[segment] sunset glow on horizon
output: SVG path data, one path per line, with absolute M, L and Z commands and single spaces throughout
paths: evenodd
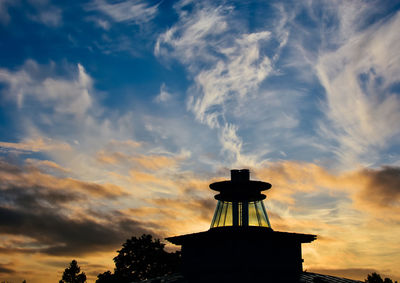
M 65 268 L 75 258 L 90 282 L 95 282 L 98 274 L 114 268 L 113 257 L 127 239 L 147 232 L 159 238 L 208 230 L 217 204 L 209 183 L 230 179 L 230 169 L 250 168 L 252 178 L 273 184 L 264 202 L 272 228 L 277 231 L 317 234 L 317 241 L 303 245 L 304 270 L 361 280 L 373 271 L 400 282 L 400 1 L 193 1 L 89 0 L 85 1 L 5 0 L 0 3 L 0 281 L 38 283 L 59 281 Z M 177 248 L 167 243 L 167 249 Z

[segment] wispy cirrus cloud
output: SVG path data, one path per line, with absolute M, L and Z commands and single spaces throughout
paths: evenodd
M 28 3 L 30 2 L 30 4 L 34 7 L 35 13 L 29 14 L 28 15 L 29 18 L 34 21 L 39 22 L 45 25 L 52 27 L 59 27 L 62 23 L 62 9 L 56 6 L 51 4 L 49 1 L 45 0 L 44 1 L 28 1 Z
M 288 34 L 283 31 L 283 27 L 276 35 L 267 30 L 251 33 L 246 32 L 238 23 L 233 24 L 236 14 L 233 6 L 225 5 L 218 6 L 207 2 L 192 4 L 190 12 L 183 8 L 188 4 L 182 1 L 175 5 L 179 18 L 179 22 L 158 37 L 154 52 L 162 60 L 173 58 L 179 61 L 185 65 L 193 77 L 193 84 L 188 92 L 187 107 L 194 115 L 196 119 L 214 129 L 219 129 L 220 141 L 224 152 L 232 152 L 233 163 L 248 164 L 253 158 L 244 156 L 241 145 L 242 139 L 238 133 L 240 125 L 235 123 L 231 116 L 235 108 L 240 108 L 240 101 L 248 97 L 257 98 L 259 86 L 273 71 L 273 64 L 279 57 L 280 50 L 285 46 Z M 278 44 L 269 55 L 261 47 L 276 40 Z
M 205 5 L 198 5 L 190 15 L 185 11 L 180 11 L 180 22 L 168 30 L 158 38 L 155 48 L 155 54 L 163 59 L 167 57 L 173 57 L 184 63 L 193 73 L 196 88 L 191 90 L 197 94 L 189 96 L 188 109 L 192 110 L 198 120 L 212 127 L 219 127 L 221 122 L 219 119 L 224 116 L 223 106 L 227 101 L 236 97 L 241 98 L 257 88 L 257 86 L 272 70 L 270 59 L 266 56 L 260 54 L 259 46 L 261 42 L 270 39 L 270 32 L 266 31 L 252 34 L 243 34 L 238 39 L 231 36 L 232 29 L 229 25 L 230 18 L 232 13 L 232 8 L 220 6 L 216 7 Z
M 378 155 L 381 150 L 393 143 L 393 137 L 398 136 L 400 132 L 397 122 L 400 118 L 400 106 L 399 93 L 395 86 L 400 83 L 400 73 L 399 36 L 397 32 L 400 26 L 400 14 L 396 13 L 389 19 L 382 20 L 367 28 L 353 30 L 352 25 L 348 23 L 349 15 L 341 17 L 341 30 L 344 29 L 341 43 L 338 48 L 332 51 L 321 50 L 316 67 L 317 75 L 326 92 L 326 101 L 324 105 L 326 120 L 320 122 L 320 132 L 322 136 L 332 139 L 338 144 L 336 153 L 345 164 L 356 164 L 360 162 L 367 164 L 372 164 L 379 159 Z
M 22 1 L 18 0 L 14 1 L 5 0 L 0 2 L 0 23 L 7 25 L 11 21 L 11 17 L 9 11 L 10 8 L 17 10 L 21 10 L 19 12 L 26 15 L 28 19 L 45 25 L 49 27 L 59 27 L 62 23 L 62 9 L 54 5 L 53 5 L 46 0 L 40 1 Z M 23 7 L 29 7 L 28 11 L 24 11 Z
M 95 0 L 86 7 L 90 10 L 95 10 L 99 11 L 108 16 L 113 20 L 117 22 L 132 22 L 136 24 L 140 24 L 145 23 L 150 21 L 157 15 L 158 9 L 158 4 L 154 5 L 150 5 L 144 1 L 136 0 L 132 0 L 122 1 L 114 3 L 109 3 L 105 0 Z M 106 28 L 108 26 L 103 26 Z
M 224 119 L 225 113 L 224 105 L 231 99 L 240 99 L 247 95 L 251 95 L 251 92 L 256 92 L 258 86 L 267 76 L 272 70 L 271 62 L 269 58 L 260 54 L 259 45 L 261 40 L 268 40 L 270 36 L 270 32 L 259 32 L 261 33 L 246 34 L 236 40 L 231 46 L 224 48 L 215 48 L 225 59 L 220 59 L 212 68 L 199 72 L 195 78 L 196 85 L 199 89 L 198 95 L 189 97 L 188 108 L 193 111 L 197 119 L 202 122 L 206 123 L 211 127 L 220 127 L 220 119 Z
M 191 13 L 184 10 L 185 2 L 181 1 L 180 3 L 175 5 L 177 11 L 179 16 L 179 22 L 158 37 L 154 50 L 155 55 L 162 57 L 173 57 L 189 65 L 193 70 L 197 69 L 199 61 L 203 61 L 210 63 L 217 58 L 217 54 L 213 54 L 217 41 L 223 37 L 225 32 L 227 32 L 229 28 L 226 16 L 227 16 L 233 8 L 224 6 L 213 6 L 198 4 Z

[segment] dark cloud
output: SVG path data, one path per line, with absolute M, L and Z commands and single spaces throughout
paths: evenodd
M 6 173 L 14 174 L 18 174 L 22 172 L 22 170 L 17 166 L 10 163 L 6 162 L 0 158 L 0 171 Z M 2 148 L 1 146 L 0 148 Z
M 105 197 L 110 198 L 115 198 L 121 196 L 126 196 L 127 194 L 128 193 L 122 191 L 122 189 L 115 185 L 107 184 L 109 185 L 102 185 L 94 183 L 84 182 L 76 180 L 72 180 L 76 185 L 78 187 L 82 189 L 95 196 Z
M 5 264 L 0 264 L 0 274 L 14 274 L 15 272 L 16 271 L 12 269 Z
M 58 213 L 52 209 L 47 209 L 43 208 L 38 211 L 26 211 L 20 208 L 12 208 L 0 207 L 0 232 L 3 234 L 27 236 L 36 240 L 37 248 L 27 248 L 30 252 L 34 251 L 54 255 L 80 255 L 93 252 L 109 250 L 118 246 L 131 236 L 150 232 L 143 224 L 137 221 L 125 218 L 110 218 L 100 223 L 94 221 L 87 218 L 77 219 L 69 218 Z M 19 250 L 24 250 L 24 247 Z
M 64 192 L 67 192 L 68 196 L 79 195 L 80 199 L 88 196 L 98 198 L 116 198 L 129 195 L 121 188 L 112 184 L 100 184 L 82 181 L 70 178 L 56 177 L 40 170 L 40 164 L 36 166 L 30 162 L 21 166 L 15 165 L 0 158 L 0 189 L 20 189 L 24 190 L 29 189 L 36 194 L 48 194 L 47 197 L 60 198 L 65 198 Z
M 25 210 L 34 212 L 39 210 L 43 207 L 53 207 L 58 209 L 71 202 L 77 202 L 84 201 L 88 198 L 86 194 L 79 193 L 73 188 L 58 187 L 56 182 L 44 182 L 48 175 L 46 175 L 39 173 L 35 170 L 27 172 L 26 167 L 20 167 L 0 161 L 0 192 L 0 205 L 10 207 L 19 207 Z M 49 177 L 59 181 L 63 179 L 55 178 L 49 175 Z
M 117 249 L 127 238 L 144 233 L 155 233 L 150 229 L 158 228 L 153 225 L 148 226 L 117 211 L 104 211 L 101 206 L 97 207 L 96 202 L 88 198 L 91 196 L 71 188 L 65 188 L 65 182 L 70 185 L 75 184 L 79 185 L 79 181 L 73 182 L 56 179 L 60 183 L 45 183 L 40 185 L 38 181 L 28 179 L 38 177 L 43 179 L 43 175 L 29 174 L 15 166 L 10 165 L 3 162 L 0 166 L 0 173 L 2 177 L 0 181 L 0 234 L 7 235 L 12 238 L 14 236 L 24 236 L 31 239 L 29 245 L 22 243 L 0 243 L 0 252 L 6 254 L 15 252 L 24 253 L 38 252 L 53 255 L 71 255 L 76 256 L 101 251 L 108 251 Z M 90 193 L 94 190 L 98 191 L 104 189 L 101 185 L 85 182 L 85 186 Z M 59 188 L 57 184 L 63 184 Z M 84 209 L 85 205 L 89 208 Z
M 45 187 L 31 187 L 25 186 L 18 187 L 12 187 L 1 191 L 0 204 L 8 204 L 19 207 L 23 207 L 24 209 L 34 211 L 44 206 L 61 208 L 66 204 L 73 202 L 77 203 L 85 201 L 88 198 L 84 195 L 80 195 L 74 191 L 70 192 L 61 190 L 59 191 L 52 191 Z
M 400 167 L 389 166 L 385 166 L 379 169 L 367 169 L 362 172 L 367 176 L 369 181 L 367 185 L 362 192 L 361 195 L 364 201 L 371 203 L 371 204 L 384 207 L 393 205 L 400 200 Z

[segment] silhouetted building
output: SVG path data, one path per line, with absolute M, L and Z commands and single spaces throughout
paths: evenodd
M 231 170 L 231 180 L 210 184 L 210 189 L 220 192 L 214 197 L 218 201 L 209 231 L 166 238 L 172 243 L 182 246 L 182 274 L 187 282 L 299 282 L 300 278 L 303 273 L 301 243 L 311 243 L 316 239 L 316 235 L 280 232 L 274 231 L 271 227 L 263 201 L 266 197 L 262 192 L 271 188 L 271 184 L 264 182 L 250 180 L 249 169 Z

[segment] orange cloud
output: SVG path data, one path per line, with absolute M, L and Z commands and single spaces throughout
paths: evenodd
M 49 151 L 58 150 L 67 151 L 72 149 L 68 143 L 58 141 L 50 138 L 40 137 L 35 137 L 37 138 L 27 139 L 21 142 L 16 143 L 6 142 L 0 142 L 0 148 L 4 148 L 9 150 L 24 151 L 38 152 L 45 151 Z
M 115 152 L 109 153 L 103 150 L 97 153 L 96 158 L 100 163 L 107 164 L 115 165 L 121 163 L 129 158 L 128 157 L 128 156 L 120 152 Z
M 159 177 L 155 174 L 145 173 L 144 172 L 131 170 L 130 173 L 131 177 L 133 178 L 133 182 L 138 183 L 154 183 L 163 184 L 170 183 L 169 180 L 166 180 Z
M 71 171 L 70 170 L 65 168 L 54 162 L 49 160 L 48 160 L 28 159 L 25 160 L 26 163 L 31 165 L 31 166 L 39 168 L 41 171 L 45 171 L 50 170 L 62 173 L 68 173 Z
M 143 143 L 132 140 L 121 140 L 123 141 L 115 140 L 111 140 L 109 144 L 114 147 L 126 147 L 135 149 L 136 148 L 142 146 L 142 144 Z
M 154 171 L 168 168 L 169 169 L 176 167 L 177 163 L 186 157 L 180 155 L 176 156 L 171 156 L 151 154 L 150 155 L 134 153 L 132 154 L 127 154 L 120 151 L 101 150 L 97 153 L 96 158 L 100 163 L 111 165 L 125 165 L 128 167 L 143 171 Z
M 283 162 L 274 163 L 267 167 L 256 170 L 255 174 L 256 178 L 272 183 L 272 189 L 266 192 L 275 199 L 288 204 L 294 204 L 295 200 L 293 196 L 297 193 L 311 193 L 321 191 L 325 191 L 333 193 L 338 192 L 343 192 L 351 195 L 357 192 L 366 186 L 368 182 L 362 170 L 358 170 L 354 171 L 337 173 L 331 172 L 322 167 L 312 163 L 289 161 L 281 161 Z
M 0 160 L 0 176 L 2 180 L 0 188 L 25 187 L 41 188 L 45 187 L 54 191 L 61 190 L 72 192 L 77 191 L 96 197 L 115 197 L 127 195 L 126 191 L 120 187 L 112 184 L 99 184 L 81 181 L 76 179 L 57 177 L 41 171 L 40 167 L 35 167 L 32 161 L 28 160 L 29 165 L 21 168 L 14 166 Z M 67 171 L 57 164 L 50 161 L 40 161 L 38 165 L 47 165 L 62 171 Z
M 132 161 L 141 167 L 148 170 L 158 170 L 162 168 L 169 168 L 175 166 L 177 162 L 177 158 L 158 155 L 148 155 L 150 156 L 143 155 L 139 155 L 141 156 L 136 156 L 131 158 Z
M 266 193 L 271 196 L 273 200 L 278 200 L 294 206 L 296 193 L 310 193 L 320 191 L 326 191 L 332 194 L 340 192 L 346 193 L 351 200 L 354 208 L 374 214 L 385 214 L 387 218 L 396 219 L 400 219 L 400 167 L 387 167 L 372 169 L 361 169 L 353 171 L 334 174 L 315 164 L 285 161 L 257 170 L 256 174 L 260 179 L 268 181 L 272 183 L 272 189 Z

